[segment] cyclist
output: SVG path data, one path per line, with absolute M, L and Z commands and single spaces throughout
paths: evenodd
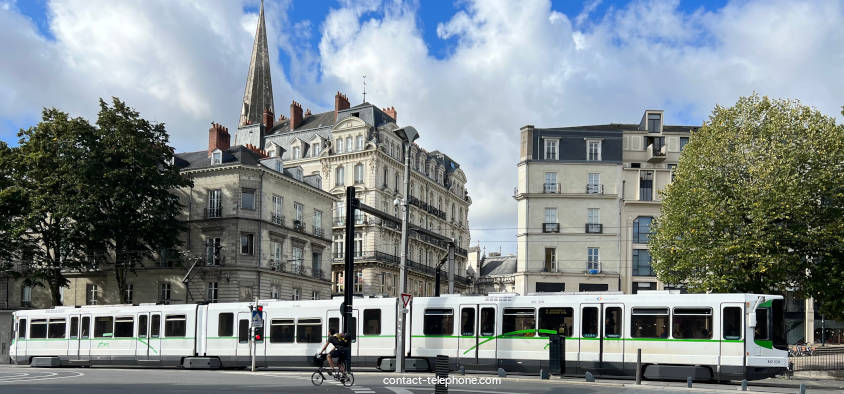
M 345 373 L 345 365 L 346 355 L 349 349 L 349 342 L 346 336 L 341 333 L 337 333 L 337 330 L 333 328 L 329 328 L 329 335 L 325 344 L 319 354 L 323 354 L 329 344 L 333 345 L 333 349 L 329 354 L 328 360 L 332 375 L 336 367 L 334 364 L 333 358 L 338 358 L 338 362 L 340 364 L 340 371 Z

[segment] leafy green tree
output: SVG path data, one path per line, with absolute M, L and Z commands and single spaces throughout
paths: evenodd
M 665 189 L 662 213 L 654 227 L 650 243 L 654 269 L 661 280 L 671 283 L 683 283 L 692 291 L 783 293 L 788 290 L 820 300 L 821 312 L 835 315 L 844 314 L 844 158 L 844 126 L 836 123 L 835 119 L 792 100 L 774 100 L 755 95 L 741 98 L 733 107 L 716 107 L 709 119 L 691 138 L 680 159 L 675 181 Z
M 87 189 L 86 201 L 83 205 L 90 208 L 81 218 L 90 225 L 90 248 L 104 252 L 103 256 L 113 264 L 115 277 L 122 302 L 127 302 L 125 290 L 128 284 L 128 276 L 146 261 L 157 259 L 161 251 L 171 249 L 180 245 L 179 235 L 185 230 L 185 224 L 177 219 L 182 207 L 177 196 L 171 192 L 175 189 L 192 184 L 173 163 L 174 155 L 173 148 L 168 145 L 168 134 L 163 123 L 153 123 L 144 119 L 134 110 L 115 97 L 110 105 L 101 99 L 97 123 L 95 143 L 91 147 L 91 160 L 85 163 L 83 172 Z
M 19 232 L 19 228 L 15 228 L 15 219 L 19 218 L 26 209 L 25 191 L 15 185 L 17 154 L 17 150 L 9 147 L 5 142 L 0 141 L 0 272 L 11 272 L 15 268 L 12 262 L 18 257 L 23 246 L 20 242 L 24 239 Z

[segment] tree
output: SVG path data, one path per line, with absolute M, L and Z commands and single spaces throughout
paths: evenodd
M 178 168 L 173 164 L 174 152 L 168 144 L 168 135 L 163 123 L 152 123 L 140 117 L 138 113 L 117 98 L 113 98 L 111 107 L 101 99 L 96 131 L 95 142 L 92 146 L 91 159 L 84 166 L 84 176 L 88 186 L 87 201 L 82 204 L 90 208 L 81 220 L 91 224 L 89 238 L 91 248 L 99 251 L 113 263 L 115 277 L 122 302 L 127 302 L 125 290 L 128 284 L 128 276 L 146 261 L 159 257 L 162 250 L 168 250 L 180 245 L 179 237 L 186 227 L 178 218 L 182 208 L 178 198 L 172 191 L 177 188 L 192 185 L 190 181 L 181 175 Z
M 15 268 L 12 262 L 19 256 L 22 246 L 21 241 L 25 239 L 20 232 L 20 228 L 14 226 L 16 220 L 25 212 L 27 203 L 25 191 L 15 185 L 17 154 L 17 150 L 9 147 L 5 142 L 0 141 L 0 272 L 12 272 Z
M 774 100 L 755 95 L 741 98 L 732 108 L 716 106 L 708 121 L 693 134 L 679 161 L 675 181 L 665 188 L 661 217 L 655 223 L 650 243 L 654 269 L 661 280 L 672 283 L 683 283 L 692 291 L 783 293 L 788 290 L 818 299 L 823 312 L 840 315 L 844 312 L 844 163 L 844 126 L 836 124 L 835 119 L 792 100 Z
M 3 151 L 6 180 L 1 193 L 10 213 L 2 223 L 3 231 L 12 238 L 13 251 L 23 260 L 17 274 L 24 275 L 26 285 L 47 285 L 54 305 L 61 305 L 60 288 L 68 285 L 65 272 L 78 270 L 86 261 L 85 237 L 86 223 L 79 222 L 77 218 L 85 200 L 86 186 L 79 170 L 80 164 L 88 160 L 90 144 L 94 136 L 94 128 L 83 118 L 70 118 L 67 114 L 54 109 L 45 109 L 42 113 L 42 119 L 37 126 L 19 132 L 19 147 Z

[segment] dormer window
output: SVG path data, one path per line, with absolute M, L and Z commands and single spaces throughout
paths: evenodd
M 647 129 L 649 133 L 659 133 L 661 130 L 661 114 L 657 113 L 649 113 L 647 116 Z
M 293 147 L 292 152 L 292 159 L 295 160 L 299 159 L 301 158 L 300 147 Z
M 601 140 L 587 140 L 587 161 L 601 161 Z
M 213 165 L 217 165 L 222 164 L 222 150 L 218 149 L 212 152 L 211 163 Z
M 317 157 L 320 155 L 321 151 L 321 144 L 319 143 L 314 143 L 316 144 L 312 144 L 312 157 Z

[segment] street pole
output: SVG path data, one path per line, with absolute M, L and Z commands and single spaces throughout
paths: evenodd
M 345 213 L 346 217 L 345 228 L 344 261 L 344 306 L 345 310 L 341 311 L 343 315 L 343 332 L 349 335 L 356 335 L 352 322 L 352 317 L 354 282 L 354 257 L 355 251 L 354 247 L 355 215 L 357 203 L 355 195 L 356 190 L 354 186 L 348 186 L 346 189 Z
M 251 371 L 254 372 L 256 371 L 256 360 L 257 344 L 255 338 L 255 329 L 254 324 L 251 324 L 252 320 L 250 315 L 250 323 L 251 327 L 250 330 L 250 338 L 252 346 L 250 346 L 251 366 Z M 257 309 L 258 303 L 258 297 L 255 297 L 255 306 Z
M 454 241 L 452 241 L 449 246 L 448 251 L 448 290 L 449 294 L 454 294 L 454 283 L 455 267 L 454 254 L 456 245 Z
M 400 270 L 399 293 L 403 295 L 406 291 L 406 266 L 408 239 L 409 205 L 408 207 L 409 195 L 409 188 L 410 168 L 409 157 L 411 141 L 405 141 L 405 148 L 404 153 L 405 157 L 404 164 L 404 197 L 401 204 L 403 208 L 402 217 L 401 249 L 400 258 Z M 403 303 L 399 303 L 398 324 L 397 330 L 396 365 L 396 373 L 404 373 L 404 347 L 405 309 Z

